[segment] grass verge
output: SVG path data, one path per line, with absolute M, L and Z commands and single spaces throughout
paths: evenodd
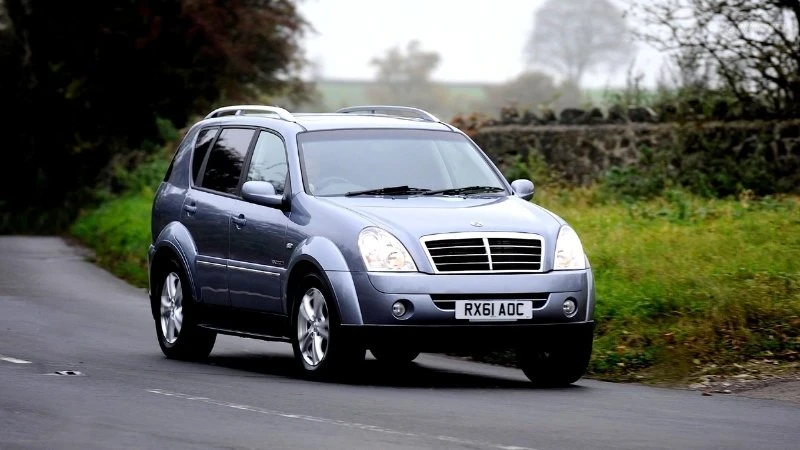
M 715 200 L 701 199 L 675 190 L 653 200 L 624 203 L 603 198 L 600 189 L 546 191 L 537 193 L 536 202 L 564 217 L 578 231 L 595 272 L 597 295 L 597 331 L 590 373 L 599 379 L 676 381 L 710 364 L 723 366 L 754 358 L 797 359 L 800 343 L 800 198 L 783 198 Z M 119 276 L 139 286 L 146 285 L 146 251 L 148 247 L 152 191 L 147 190 L 110 201 L 82 215 L 71 229 L 72 234 L 96 251 L 98 262 Z M 510 362 L 514 355 L 506 351 L 485 358 L 494 362 Z
M 580 235 L 596 276 L 597 302 L 595 317 L 599 324 L 590 371 L 601 378 L 614 379 L 643 378 L 665 380 L 679 380 L 708 364 L 722 366 L 760 357 L 795 359 L 800 348 L 800 236 L 800 199 L 795 197 L 727 200 L 700 199 L 678 191 L 667 192 L 662 198 L 625 204 L 600 198 L 598 190 L 572 190 L 543 195 L 538 202 L 565 218 Z
M 150 214 L 153 196 L 151 192 L 145 192 L 138 194 L 129 194 L 123 197 L 108 201 L 96 209 L 83 213 L 71 227 L 70 233 L 84 244 L 93 249 L 95 253 L 96 263 L 129 282 L 139 287 L 147 287 L 147 250 L 150 243 Z

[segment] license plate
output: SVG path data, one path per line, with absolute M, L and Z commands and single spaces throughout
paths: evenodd
M 455 315 L 456 319 L 466 319 L 475 321 L 488 320 L 508 320 L 531 319 L 533 316 L 532 302 L 528 301 L 500 300 L 493 300 L 491 301 L 456 301 Z

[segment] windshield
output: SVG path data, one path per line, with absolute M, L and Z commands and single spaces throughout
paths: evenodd
M 377 190 L 367 195 L 417 195 L 423 190 L 440 191 L 479 186 L 489 188 L 472 192 L 483 195 L 501 195 L 507 191 L 502 181 L 471 142 L 460 133 L 423 130 L 363 130 L 339 130 L 308 132 L 298 135 L 298 143 L 301 153 L 304 181 L 307 192 L 319 196 L 342 196 L 363 191 Z

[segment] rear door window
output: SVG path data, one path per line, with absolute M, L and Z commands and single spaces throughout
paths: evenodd
M 233 128 L 226 128 L 221 131 L 210 152 L 200 183 L 201 187 L 228 194 L 236 194 L 239 185 L 243 164 L 255 132 L 251 129 Z

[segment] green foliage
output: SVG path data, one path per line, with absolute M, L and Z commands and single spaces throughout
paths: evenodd
M 668 151 L 654 151 L 651 147 L 641 146 L 640 151 L 639 161 L 636 165 L 622 166 L 614 166 L 604 175 L 599 192 L 602 196 L 619 198 L 630 201 L 638 199 L 646 199 L 661 195 L 666 189 L 675 186 L 673 176 L 674 169 L 670 164 L 669 160 L 673 155 Z
M 95 251 L 95 262 L 108 269 L 116 275 L 139 287 L 147 287 L 147 250 L 150 243 L 150 212 L 152 204 L 152 194 L 143 192 L 113 199 L 97 208 L 81 215 L 70 229 L 70 233 Z
M 84 209 L 69 229 L 70 234 L 94 250 L 97 263 L 107 268 L 117 275 L 137 286 L 145 287 L 147 282 L 146 265 L 146 252 L 151 240 L 150 230 L 151 210 L 154 195 L 165 174 L 172 155 L 166 155 L 165 151 L 172 148 L 167 146 L 160 154 L 150 155 L 141 161 L 133 170 L 119 164 L 114 166 L 108 188 L 95 193 L 94 197 L 102 203 Z M 174 138 L 179 134 L 167 126 L 164 132 Z
M 165 159 L 151 157 L 138 166 L 136 170 L 130 171 L 120 167 L 116 168 L 114 175 L 114 187 L 113 192 L 124 194 L 148 193 L 153 194 L 155 189 L 163 179 L 169 165 L 169 161 Z
M 3 213 L 1 232 L 34 230 L 25 227 L 42 226 L 38 231 L 59 231 L 65 220 L 42 220 L 54 216 L 72 218 L 83 203 L 91 201 L 92 187 L 114 175 L 107 172 L 122 161 L 140 160 L 174 138 L 174 125 L 183 126 L 193 114 L 206 112 L 220 102 L 246 101 L 264 93 L 303 96 L 305 85 L 298 76 L 303 60 L 299 40 L 308 26 L 299 15 L 293 1 L 207 0 L 177 0 L 161 2 L 110 0 L 93 4 L 86 10 L 71 3 L 40 0 L 5 0 L 8 21 L 0 29 L 0 97 L 9 116 L 5 118 L 6 147 L 11 148 L 0 167 L 0 188 Z
M 608 378 L 626 377 L 641 369 L 650 368 L 644 376 L 677 378 L 687 375 L 695 367 L 694 360 L 723 364 L 771 355 L 790 357 L 800 346 L 800 263 L 795 256 L 800 253 L 800 199 L 768 197 L 757 200 L 747 194 L 736 200 L 705 199 L 679 190 L 669 190 L 661 197 L 624 203 L 606 197 L 600 203 L 594 190 L 574 190 L 567 193 L 539 190 L 536 200 L 568 220 L 580 234 L 596 276 L 598 333 L 591 370 L 597 376 Z
M 798 192 L 797 177 L 794 173 L 797 155 L 776 153 L 785 143 L 776 140 L 776 129 L 770 126 L 750 128 L 744 128 L 733 125 L 726 127 L 706 127 L 689 124 L 674 128 L 672 141 L 655 151 L 643 146 L 640 161 L 635 166 L 615 168 L 606 176 L 607 186 L 624 194 L 652 196 L 669 187 L 681 187 L 699 195 L 722 198 L 736 195 L 749 190 L 761 196 L 784 192 Z
M 504 176 L 511 181 L 518 179 L 528 179 L 534 182 L 536 186 L 546 186 L 555 187 L 561 185 L 557 172 L 548 164 L 546 160 L 538 150 L 534 148 L 529 148 L 525 153 L 515 155 L 511 163 L 504 173 Z

